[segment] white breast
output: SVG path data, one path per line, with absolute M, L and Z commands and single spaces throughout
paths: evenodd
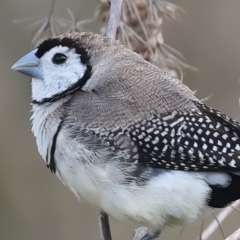
M 100 165 L 100 162 L 105 162 L 104 159 L 96 159 L 96 163 L 88 163 L 85 157 L 91 154 L 85 147 L 78 142 L 72 142 L 67 139 L 63 131 L 58 135 L 56 152 L 57 168 L 61 176 L 61 180 L 75 193 L 78 198 L 83 198 L 116 219 L 122 221 L 132 221 L 153 228 L 162 228 L 166 223 L 173 224 L 181 224 L 193 222 L 200 217 L 206 208 L 206 204 L 210 189 L 204 180 L 205 176 L 201 174 L 178 171 L 167 171 L 154 177 L 144 186 L 140 186 L 136 184 L 122 184 L 123 176 L 122 171 L 114 161 L 110 163 Z
M 31 118 L 32 124 L 32 131 L 34 136 L 35 136 L 38 149 L 39 152 L 42 157 L 48 165 L 46 157 L 47 155 L 47 151 L 50 151 L 52 144 L 53 137 L 57 130 L 58 126 L 61 121 L 60 117 L 60 113 L 59 109 L 65 101 L 59 101 L 55 103 L 53 103 L 50 105 L 35 105 L 35 103 L 32 107 L 32 114 Z

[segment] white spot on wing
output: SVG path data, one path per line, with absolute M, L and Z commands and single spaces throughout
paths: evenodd
M 236 162 L 233 158 L 229 164 L 230 166 L 236 168 Z

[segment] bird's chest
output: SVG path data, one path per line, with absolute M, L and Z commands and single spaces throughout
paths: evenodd
M 69 138 L 66 129 L 59 132 L 56 142 L 56 147 L 54 157 L 56 165 L 56 174 L 64 184 L 68 186 L 71 190 L 78 198 L 82 198 L 96 206 L 100 207 L 102 200 L 102 193 L 104 190 L 104 184 L 100 184 L 99 180 L 103 181 L 107 181 L 107 177 L 104 175 L 105 173 L 104 169 L 98 165 L 98 159 L 95 159 L 94 152 L 86 148 L 85 145 L 80 142 L 73 139 Z
M 53 171 L 59 179 L 73 191 L 78 198 L 82 197 L 83 198 L 95 205 L 99 205 L 101 201 L 100 193 L 102 188 L 97 183 L 96 178 L 100 177 L 99 175 L 103 174 L 103 169 L 98 166 L 94 166 L 90 163 L 90 159 L 94 154 L 79 141 L 75 141 L 67 137 L 68 134 L 60 127 L 61 123 L 61 115 L 57 107 L 53 105 L 47 108 L 43 106 L 33 106 L 32 122 L 32 131 L 36 139 L 38 150 L 47 165 L 50 165 L 51 171 L 52 170 L 51 166 L 54 165 L 55 170 Z

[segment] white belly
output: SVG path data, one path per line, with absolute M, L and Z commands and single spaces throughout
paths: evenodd
M 172 224 L 179 223 L 183 224 L 195 221 L 199 217 L 201 217 L 203 212 L 206 208 L 206 201 L 210 191 L 209 187 L 204 180 L 204 176 L 199 173 L 190 173 L 179 171 L 169 171 L 156 176 L 146 183 L 146 185 L 141 186 L 134 184 L 121 184 L 121 179 L 123 176 L 114 163 L 101 165 L 98 161 L 97 165 L 90 163 L 83 164 L 81 157 L 89 155 L 83 147 L 76 143 L 65 141 L 63 134 L 60 133 L 57 140 L 57 146 L 55 155 L 57 170 L 57 174 L 63 183 L 69 187 L 75 194 L 78 198 L 82 197 L 87 201 L 107 213 L 114 218 L 121 221 L 132 221 L 148 227 L 156 228 L 160 228 L 167 223 Z

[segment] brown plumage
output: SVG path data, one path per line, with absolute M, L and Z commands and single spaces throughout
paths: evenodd
M 96 115 L 88 116 L 88 118 L 98 119 L 101 123 L 107 121 L 104 119 L 114 119 L 115 125 L 121 124 L 121 118 L 125 127 L 125 121 L 140 119 L 144 117 L 152 117 L 152 114 L 163 114 L 170 113 L 175 110 L 181 112 L 187 111 L 196 108 L 192 100 L 198 101 L 192 91 L 179 80 L 173 77 L 169 74 L 148 62 L 142 59 L 142 57 L 128 49 L 118 41 L 108 39 L 98 34 L 86 33 L 64 34 L 59 39 L 70 38 L 77 42 L 77 45 L 83 47 L 87 52 L 90 58 L 90 64 L 92 67 L 92 74 L 91 81 L 88 81 L 84 87 L 84 91 L 92 93 L 88 94 L 81 93 L 78 97 L 83 98 L 83 101 L 79 100 L 81 103 L 76 104 L 84 104 L 83 109 L 91 108 Z M 105 115 L 98 114 L 97 109 Z M 92 99 L 85 101 L 84 97 Z M 80 114 L 85 114 L 82 110 Z
M 118 41 L 115 41 L 94 33 L 71 33 L 47 40 L 16 63 L 13 68 L 32 77 L 33 120 L 33 132 L 36 138 L 39 151 L 50 168 L 77 196 L 85 199 L 119 220 L 130 220 L 148 226 L 150 230 L 149 235 L 141 240 L 152 240 L 157 237 L 164 225 L 192 222 L 201 215 L 209 207 L 223 207 L 240 197 L 240 124 L 234 120 L 200 102 L 191 90 L 180 81 L 161 69 L 142 59 L 142 57 L 128 49 Z

